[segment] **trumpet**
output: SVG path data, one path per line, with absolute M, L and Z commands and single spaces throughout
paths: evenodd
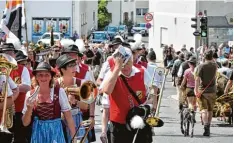
M 6 54 L 0 54 L 0 75 L 4 75 L 6 76 L 6 80 L 4 84 L 2 89 L 2 93 L 0 97 L 1 101 L 0 102 L 4 102 L 3 104 L 2 119 L 0 125 L 0 130 L 1 132 L 10 133 L 8 129 L 9 127 L 10 129 L 13 125 L 13 108 L 12 106 L 8 108 L 7 109 L 7 104 L 8 88 L 9 88 L 8 86 L 9 76 L 12 70 L 17 68 L 17 63 L 14 58 Z
M 74 95 L 76 99 L 88 104 L 90 104 L 94 102 L 98 94 L 98 90 L 96 85 L 91 81 L 87 81 L 85 82 L 80 86 L 82 87 L 68 87 L 64 88 L 66 93 L 69 94 Z

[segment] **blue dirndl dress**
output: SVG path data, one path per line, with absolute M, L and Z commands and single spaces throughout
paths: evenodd
M 75 124 L 76 128 L 77 129 L 82 121 L 83 121 L 82 116 L 82 112 L 77 108 L 71 110 L 73 119 Z M 85 129 L 82 125 L 76 135 L 77 139 L 81 139 L 85 134 Z M 69 143 L 71 142 L 72 136 L 70 135 L 70 131 L 65 120 L 64 120 L 66 127 L 68 142 Z M 86 139 L 85 143 L 88 143 L 88 140 Z
M 61 108 L 59 102 L 58 96 L 56 94 L 52 103 L 37 103 L 37 105 L 33 110 L 34 122 L 33 120 L 32 130 L 31 143 L 65 143 L 65 139 L 63 131 L 61 116 Z
M 34 119 L 32 131 L 31 143 L 65 143 L 65 139 L 64 137 L 62 125 L 61 120 L 61 118 L 59 118 L 52 120 L 39 120 L 38 117 L 35 117 Z

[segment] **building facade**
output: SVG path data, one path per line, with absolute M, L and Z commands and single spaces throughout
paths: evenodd
M 163 45 L 168 44 L 166 45 L 173 44 L 176 51 L 181 49 L 183 44 L 186 44 L 187 50 L 191 47 L 197 47 L 201 45 L 202 40 L 194 36 L 193 33 L 196 29 L 191 28 L 191 24 L 195 24 L 191 20 L 191 18 L 196 16 L 200 11 L 202 12 L 207 11 L 208 23 L 208 42 L 210 46 L 213 43 L 217 43 L 218 45 L 223 42 L 228 41 L 232 41 L 233 34 L 232 29 L 232 20 L 233 10 L 233 2 L 231 1 L 173 1 L 153 0 L 149 2 L 149 12 L 153 14 L 154 17 L 151 23 L 153 25 L 151 29 L 149 29 L 149 47 L 154 49 L 156 51 L 158 60 L 162 60 L 162 49 Z
M 149 9 L 149 1 L 147 0 L 109 0 L 108 3 L 107 8 L 109 13 L 111 13 L 112 17 L 112 19 L 110 25 L 119 25 L 120 23 L 124 23 L 124 21 L 132 21 L 134 25 L 135 24 L 140 23 L 144 23 L 144 17 L 145 13 L 147 13 Z
M 54 32 L 59 32 L 63 33 L 67 37 L 71 37 L 76 30 L 79 35 L 87 35 L 92 27 L 97 25 L 97 7 L 98 9 L 97 1 L 55 1 L 57 2 L 51 1 L 25 1 L 26 17 L 27 26 L 28 40 L 35 42 L 46 32 L 50 32 L 51 28 L 53 27 Z M 3 11 L 5 7 L 5 1 L 0 1 L 0 9 Z M 23 38 L 25 41 L 25 30 L 22 31 Z

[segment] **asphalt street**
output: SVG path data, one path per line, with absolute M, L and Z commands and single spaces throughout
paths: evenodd
M 196 115 L 196 119 L 197 123 L 195 124 L 194 131 L 194 137 L 192 138 L 183 136 L 180 130 L 178 103 L 178 101 L 175 95 L 176 94 L 176 90 L 175 89 L 172 85 L 170 75 L 169 75 L 166 82 L 163 96 L 160 108 L 160 115 L 159 113 L 160 118 L 164 121 L 164 126 L 160 128 L 155 128 L 154 130 L 156 135 L 153 138 L 153 142 L 156 143 L 232 143 L 233 141 L 233 127 L 223 123 L 222 121 L 218 121 L 214 117 L 211 127 L 211 136 L 209 137 L 204 137 L 202 136 L 203 132 L 203 127 L 201 124 L 200 119 L 200 115 L 198 112 Z M 96 106 L 96 115 L 95 119 L 96 123 L 95 127 L 96 135 L 97 140 L 96 143 L 101 143 L 100 139 L 101 129 L 101 117 L 100 106 Z
M 178 99 L 176 96 L 176 91 L 175 87 L 172 86 L 171 77 L 172 76 L 168 75 L 166 82 L 163 96 L 160 108 L 160 115 L 159 113 L 160 118 L 164 121 L 164 126 L 160 128 L 154 128 L 155 134 L 156 134 L 153 138 L 153 143 L 232 143 L 233 141 L 233 127 L 226 124 L 221 121 L 219 121 L 215 118 L 213 118 L 213 121 L 211 127 L 211 136 L 209 137 L 204 137 L 202 136 L 203 132 L 203 126 L 201 125 L 200 118 L 200 113 L 196 113 L 196 119 L 197 123 L 195 124 L 194 131 L 194 137 L 192 138 L 188 137 L 184 137 L 180 130 L 180 125 L 178 105 Z M 100 106 L 96 106 L 95 114 L 96 114 L 95 120 L 96 124 L 95 127 L 97 143 L 101 143 L 100 139 L 101 129 L 101 117 Z M 148 37 L 143 37 L 142 40 L 146 45 L 146 48 L 148 45 Z M 133 37 L 128 37 L 129 39 L 133 39 Z

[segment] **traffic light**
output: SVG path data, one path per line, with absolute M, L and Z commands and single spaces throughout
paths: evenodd
M 195 24 L 192 24 L 191 27 L 197 29 L 197 17 L 192 17 L 194 18 L 190 18 L 192 19 L 190 20 L 195 22 Z
M 195 32 L 192 34 L 195 36 L 200 36 L 200 32 L 197 30 L 198 26 L 198 25 L 197 21 L 198 23 L 197 19 L 198 21 L 197 17 L 192 17 L 194 18 L 190 18 L 192 19 L 190 20 L 195 22 L 195 24 L 191 24 L 191 27 L 194 28 L 195 28 Z
M 200 29 L 201 27 L 201 37 L 207 37 L 208 32 L 207 25 L 208 21 L 207 17 L 202 17 L 200 20 L 201 24 Z

